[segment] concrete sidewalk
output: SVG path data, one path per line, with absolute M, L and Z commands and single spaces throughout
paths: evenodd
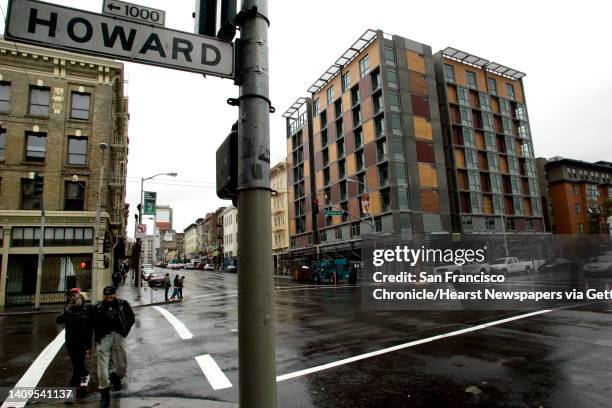
M 111 394 L 111 407 L 134 408 L 153 408 L 162 407 L 185 408 L 199 408 L 203 407 L 210 408 L 238 408 L 239 404 L 235 403 L 211 400 L 196 399 L 172 397 L 121 397 Z M 95 398 L 90 395 L 87 399 L 76 402 L 70 405 L 77 407 L 87 407 L 91 408 L 100 406 L 99 397 Z M 65 406 L 64 402 L 57 402 L 55 403 L 45 403 L 44 406 Z

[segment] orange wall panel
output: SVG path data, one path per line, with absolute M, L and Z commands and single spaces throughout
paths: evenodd
M 437 171 L 435 167 L 428 163 L 422 163 L 418 163 L 419 172 L 420 186 L 425 187 L 438 187 Z
M 409 50 L 407 53 L 407 63 L 409 69 L 415 71 L 425 74 L 426 70 L 424 58 L 417 53 Z
M 426 118 L 418 116 L 414 116 L 413 118 L 415 134 L 415 137 L 419 139 L 433 140 L 432 126 L 430 122 Z
M 376 191 L 369 194 L 370 198 L 370 209 L 371 213 L 375 215 L 380 213 L 381 212 L 380 193 L 379 191 Z
M 336 161 L 337 157 L 337 152 L 336 143 L 329 143 L 329 150 L 328 148 L 329 154 L 329 161 L 330 163 Z
M 486 148 L 485 142 L 484 133 L 479 131 L 475 131 L 475 140 L 477 149 L 481 150 L 485 150 Z
M 455 162 L 455 166 L 459 168 L 465 168 L 465 155 L 463 149 L 457 148 L 454 149 Z
M 347 174 L 350 176 L 355 174 L 356 170 L 355 155 L 353 154 L 349 154 L 347 157 L 346 161 L 347 165 Z
M 363 130 L 364 144 L 370 143 L 370 142 L 374 141 L 375 136 L 374 128 L 374 124 L 373 120 L 369 120 L 363 124 Z
M 321 170 L 316 172 L 315 183 L 316 183 L 315 188 L 317 190 L 324 188 L 323 187 L 323 171 Z
M 368 191 L 374 191 L 378 189 L 378 169 L 375 165 L 366 169 L 366 173 L 367 181 Z
M 455 86 L 449 84 L 448 86 L 447 84 L 447 94 L 448 100 L 449 102 L 457 104 L 458 102 L 457 91 L 455 87 Z

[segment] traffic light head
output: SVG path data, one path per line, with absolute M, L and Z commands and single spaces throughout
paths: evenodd
M 319 213 L 319 206 L 318 199 L 313 199 L 312 202 L 312 211 L 315 215 Z
M 83 260 L 80 264 L 80 269 L 83 270 L 89 270 L 90 268 L 90 261 Z
M 44 178 L 40 173 L 36 172 L 32 172 L 31 174 L 30 172 L 30 177 L 33 181 L 33 193 L 38 195 L 43 193 L 44 183 Z

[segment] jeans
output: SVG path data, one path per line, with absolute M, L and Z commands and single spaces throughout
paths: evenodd
M 85 365 L 86 351 L 85 347 L 80 345 L 76 345 L 66 344 L 66 348 L 68 352 L 73 369 L 72 376 L 68 386 L 74 387 L 78 387 L 80 385 L 82 377 L 83 377 L 89 374 L 87 369 Z
M 165 288 L 165 301 L 168 301 L 168 297 L 169 287 L 165 287 L 164 290 Z
M 180 298 L 180 292 L 179 288 L 175 287 L 173 291 L 172 298 Z
M 127 356 L 125 346 L 125 338 L 118 333 L 112 331 L 112 333 L 105 335 L 97 346 L 97 371 L 99 382 L 99 389 L 104 389 L 109 387 L 109 360 L 112 359 L 115 373 L 119 378 L 125 377 L 127 373 Z

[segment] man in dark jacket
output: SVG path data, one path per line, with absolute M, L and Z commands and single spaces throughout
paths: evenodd
M 128 302 L 117 298 L 115 288 L 111 286 L 106 286 L 103 291 L 104 299 L 94 307 L 93 312 L 95 340 L 97 344 L 97 370 L 99 382 L 99 389 L 102 397 L 101 406 L 106 407 L 110 406 L 110 387 L 111 382 L 115 391 L 121 390 L 121 380 L 127 373 L 127 356 L 125 346 L 125 340 L 135 322 L 135 316 Z M 114 371 L 109 375 L 109 358 L 113 359 Z
M 69 355 L 73 368 L 72 376 L 68 386 L 73 387 L 79 387 L 79 390 L 83 390 L 88 385 L 90 376 L 85 365 L 85 359 L 90 355 L 92 347 L 93 331 L 93 327 L 91 319 L 91 309 L 90 305 L 86 304 L 86 299 L 84 294 L 80 292 L 79 288 L 73 288 L 68 292 L 69 302 L 64 308 L 63 313 L 56 318 L 57 324 L 65 324 L 65 345 Z M 77 397 L 83 396 L 81 391 Z

